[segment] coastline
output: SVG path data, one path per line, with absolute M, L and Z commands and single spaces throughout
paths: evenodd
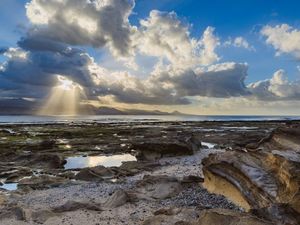
M 223 196 L 208 192 L 204 187 L 203 160 L 214 154 L 218 155 L 232 153 L 248 152 L 251 144 L 258 143 L 271 135 L 273 131 L 283 126 L 298 125 L 300 121 L 287 121 L 150 121 L 111 123 L 81 123 L 11 124 L 1 124 L 0 128 L 1 138 L 1 149 L 7 149 L 1 152 L 3 160 L 1 164 L 1 176 L 10 181 L 19 183 L 18 189 L 14 191 L 1 191 L 1 209 L 0 220 L 4 224 L 10 225 L 21 224 L 111 224 L 152 224 L 160 218 L 167 219 L 172 224 L 179 221 L 195 220 L 204 213 L 215 213 L 215 210 L 222 210 L 222 216 L 232 212 L 233 217 L 249 216 L 246 209 L 240 206 Z M 63 168 L 69 157 L 80 156 L 91 160 L 95 157 L 104 155 L 108 156 L 127 153 L 135 156 L 137 161 L 124 163 L 119 167 L 104 167 L 100 165 L 94 167 L 67 170 Z M 267 224 L 273 223 L 262 218 L 257 218 Z

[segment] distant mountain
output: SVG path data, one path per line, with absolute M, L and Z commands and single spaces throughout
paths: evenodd
M 36 113 L 37 111 L 37 107 L 36 103 L 22 98 L 16 98 L 12 99 L 8 98 L 6 99 L 0 99 L 0 115 L 31 115 Z
M 157 110 L 152 110 L 154 111 L 149 110 L 131 109 L 118 109 L 111 107 L 101 107 L 94 109 L 95 114 L 98 115 L 185 115 L 177 111 L 170 113 Z
M 78 109 L 78 114 L 85 115 L 187 115 L 180 112 L 176 111 L 170 113 L 157 110 L 152 110 L 154 111 L 149 110 L 133 109 L 121 109 L 110 107 L 96 107 L 92 105 L 81 105 Z M 13 99 L 0 99 L 0 115 L 35 115 L 39 111 L 41 103 L 36 102 L 27 100 L 22 98 L 15 98 Z

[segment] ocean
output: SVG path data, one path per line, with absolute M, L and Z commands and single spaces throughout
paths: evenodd
M 91 116 L 0 116 L 0 124 L 35 124 L 58 123 L 72 123 L 70 122 L 79 123 L 89 122 L 104 123 L 111 123 L 134 122 L 147 122 L 180 121 L 259 121 L 282 120 L 300 120 L 300 116 L 235 116 L 205 116 L 183 115 L 122 115 L 95 115 Z

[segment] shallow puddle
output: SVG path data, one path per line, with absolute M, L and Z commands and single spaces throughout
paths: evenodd
M 65 160 L 67 160 L 66 166 L 65 164 L 65 169 L 72 169 L 81 168 L 92 167 L 101 165 L 107 167 L 117 167 L 121 166 L 122 162 L 129 161 L 137 161 L 136 157 L 130 154 L 122 154 L 122 155 L 102 156 L 91 156 L 85 157 L 81 156 L 77 157 L 69 157 Z
M 215 148 L 216 144 L 207 142 L 201 142 L 202 145 L 206 146 L 210 149 Z
M 6 183 L 8 184 L 4 184 L 1 186 L 0 187 L 1 188 L 9 191 L 13 191 L 17 189 L 17 185 L 19 184 L 15 183 Z

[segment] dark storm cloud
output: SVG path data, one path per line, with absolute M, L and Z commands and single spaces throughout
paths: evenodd
M 173 84 L 175 89 L 180 96 L 196 96 L 215 97 L 222 98 L 248 95 L 249 93 L 244 83 L 247 73 L 248 66 L 244 64 L 232 63 L 224 63 L 215 65 L 204 71 L 185 70 L 173 71 L 168 71 L 162 72 L 151 81 L 154 82 L 167 82 Z
M 3 65 L 3 69 L 0 73 L 0 77 L 17 84 L 28 85 L 45 86 L 52 87 L 56 81 L 55 75 L 60 75 L 68 77 L 84 86 L 88 86 L 92 85 L 92 82 L 88 67 L 92 60 L 86 53 L 80 50 L 69 47 L 61 43 L 56 42 L 43 38 L 35 38 L 26 37 L 19 42 L 19 46 L 28 51 L 26 57 L 22 58 L 14 56 L 10 57 L 7 62 Z M 4 88 L 5 88 L 5 85 L 0 85 Z
M 128 22 L 128 18 L 134 6 L 134 1 L 130 0 L 91 1 L 83 0 L 66 0 L 62 1 L 46 0 L 32 0 L 27 6 L 27 15 L 31 22 L 36 25 L 36 28 L 31 30 L 31 35 L 35 35 L 66 43 L 72 45 L 88 45 L 99 48 L 107 45 L 115 55 L 128 55 L 131 47 L 131 41 L 130 36 L 132 29 Z

